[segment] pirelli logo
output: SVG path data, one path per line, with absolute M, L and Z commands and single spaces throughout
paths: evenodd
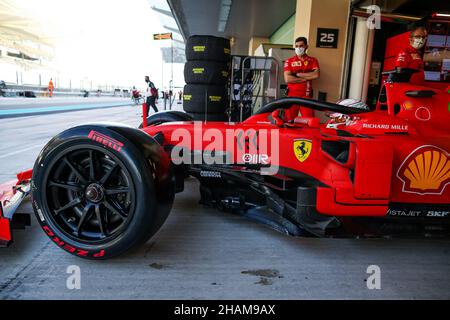
M 209 96 L 210 101 L 213 102 L 220 102 L 222 99 L 222 97 L 220 96 Z
M 190 101 L 192 99 L 192 95 L 189 95 L 185 94 L 184 96 L 183 94 L 183 99 L 186 101 Z
M 206 48 L 206 46 L 193 46 L 193 51 L 196 52 L 204 52 Z
M 123 149 L 124 144 L 110 137 L 93 130 L 91 130 L 88 136 L 88 138 L 103 145 L 112 149 L 118 152 L 119 152 Z
M 203 74 L 205 69 L 203 68 L 193 68 L 192 70 L 194 74 Z

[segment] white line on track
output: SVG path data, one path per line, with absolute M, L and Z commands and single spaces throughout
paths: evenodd
M 27 151 L 37 148 L 42 148 L 42 146 L 40 145 L 35 145 L 22 149 L 17 150 L 9 153 L 3 154 L 0 155 L 0 159 L 5 158 Z

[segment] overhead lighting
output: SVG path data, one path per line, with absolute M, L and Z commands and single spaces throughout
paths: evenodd
M 223 0 L 221 1 L 220 10 L 218 24 L 218 31 L 220 32 L 224 32 L 229 18 L 232 2 L 232 0 Z

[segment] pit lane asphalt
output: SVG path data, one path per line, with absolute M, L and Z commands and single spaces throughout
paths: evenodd
M 144 245 L 121 257 L 105 261 L 86 261 L 73 256 L 56 247 L 44 234 L 32 215 L 32 226 L 22 230 L 14 230 L 15 242 L 8 249 L 0 249 L 0 299 L 340 299 L 450 299 L 450 241 L 423 239 L 321 239 L 288 237 L 241 217 L 199 206 L 198 182 L 189 178 L 184 192 L 177 195 L 172 212 L 161 230 Z M 117 107 L 108 109 L 101 109 L 0 120 L 0 181 L 12 180 L 15 172 L 31 167 L 41 147 L 55 134 L 71 126 L 91 121 L 116 121 L 136 126 L 140 121 L 135 107 Z M 70 290 L 66 288 L 67 268 L 75 264 L 81 268 L 81 290 Z M 378 265 L 381 269 L 381 290 L 369 290 L 366 285 L 368 265 Z M 20 212 L 33 212 L 27 201 L 20 208 Z
M 0 119 L 5 118 L 20 117 L 30 115 L 46 114 L 53 113 L 68 112 L 82 110 L 87 110 L 99 108 L 107 108 L 123 106 L 132 104 L 130 98 L 120 97 L 94 97 L 54 97 L 50 98 L 46 97 L 32 98 L 0 98 Z

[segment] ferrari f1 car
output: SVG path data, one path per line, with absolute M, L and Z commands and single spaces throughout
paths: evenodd
M 3 187 L 0 238 L 5 244 L 11 240 L 10 223 L 18 203 L 30 192 L 35 214 L 43 230 L 57 246 L 77 256 L 93 259 L 104 259 L 118 255 L 147 240 L 158 231 L 168 216 L 176 193 L 183 191 L 185 178 L 192 176 L 200 181 L 201 204 L 248 216 L 288 235 L 329 237 L 375 235 L 373 225 L 383 229 L 390 224 L 395 229 L 412 221 L 433 222 L 431 230 L 442 228 L 450 217 L 450 129 L 450 92 L 443 91 L 392 80 L 383 85 L 376 107 L 372 110 L 361 104 L 345 105 L 298 98 L 283 98 L 268 103 L 243 122 L 193 122 L 186 113 L 172 111 L 157 113 L 144 120 L 140 129 L 111 123 L 88 124 L 71 128 L 57 135 L 45 146 L 36 160 L 33 170 L 20 174 L 16 182 Z M 296 105 L 323 112 L 329 118 L 324 122 L 316 118 L 299 117 L 286 120 L 282 111 Z

